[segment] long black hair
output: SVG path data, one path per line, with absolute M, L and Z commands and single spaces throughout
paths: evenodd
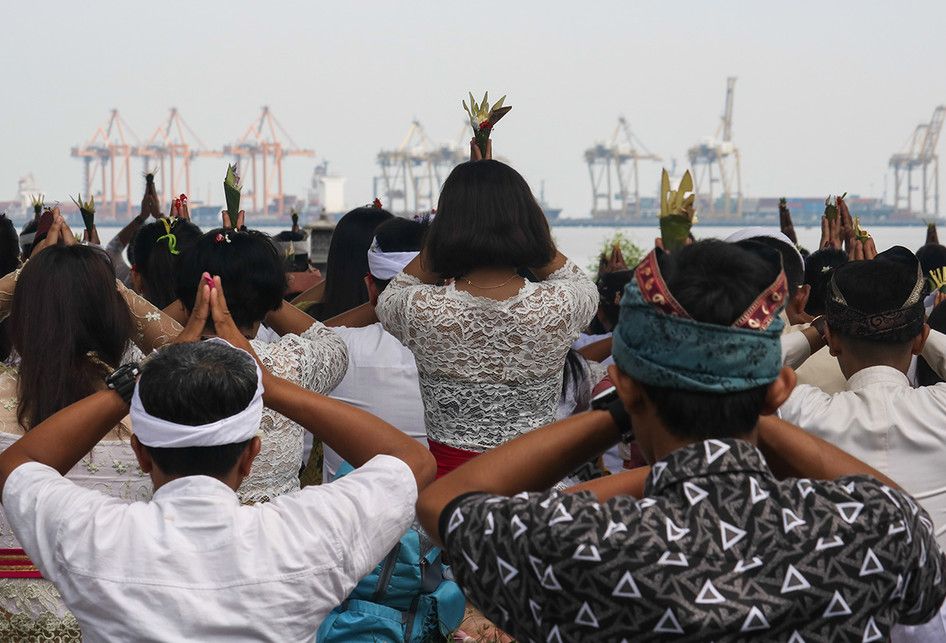
M 93 393 L 105 375 L 89 353 L 114 368 L 119 366 L 133 331 L 133 322 L 126 303 L 115 287 L 115 274 L 105 252 L 92 246 L 50 246 L 33 257 L 20 272 L 11 306 L 10 331 L 13 345 L 20 357 L 18 381 L 18 420 L 24 428 L 31 428 L 63 408 Z
M 135 270 L 141 278 L 141 294 L 157 308 L 164 309 L 177 298 L 176 287 L 176 264 L 181 254 L 189 248 L 202 234 L 200 228 L 191 222 L 180 219 L 161 219 L 143 226 L 135 236 L 130 253 Z
M 357 208 L 345 214 L 338 222 L 334 230 L 329 250 L 326 268 L 326 283 L 322 301 L 310 310 L 314 317 L 323 321 L 367 302 L 369 298 L 363 277 L 368 273 L 367 260 L 367 253 L 379 225 L 393 218 L 392 214 L 382 208 L 369 206 Z
M 0 275 L 6 275 L 16 269 L 20 262 L 20 255 L 19 236 L 13 223 L 7 217 L 5 213 L 0 213 Z M 0 324 L 0 360 L 6 360 L 10 355 L 12 346 L 10 341 L 8 327 L 8 320 L 3 320 Z

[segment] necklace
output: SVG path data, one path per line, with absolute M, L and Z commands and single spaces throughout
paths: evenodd
M 478 289 L 484 290 L 488 290 L 497 289 L 502 287 L 508 284 L 519 276 L 516 272 L 510 278 L 503 282 L 497 285 L 491 286 L 482 286 L 475 284 L 470 280 L 465 278 L 463 279 L 468 285 Z

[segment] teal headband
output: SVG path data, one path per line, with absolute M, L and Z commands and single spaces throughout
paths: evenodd
M 732 326 L 724 326 L 696 321 L 674 300 L 660 274 L 655 254 L 651 252 L 638 267 L 634 278 L 628 283 L 621 303 L 620 320 L 613 333 L 613 357 L 621 371 L 642 383 L 679 390 L 716 393 L 738 392 L 769 384 L 776 379 L 782 366 L 780 336 L 785 323 L 777 315 L 784 302 L 786 290 L 784 272 Z

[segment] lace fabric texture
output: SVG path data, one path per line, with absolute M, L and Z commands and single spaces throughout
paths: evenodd
M 316 321 L 311 327 L 300 335 L 286 334 L 273 344 L 252 339 L 251 344 L 265 366 L 274 375 L 286 379 L 314 392 L 325 394 L 332 390 L 344 377 L 348 364 L 347 348 L 338 334 Z M 253 463 L 252 472 L 243 482 L 238 492 L 242 503 L 264 502 L 283 494 L 300 488 L 299 472 L 303 462 L 303 437 L 305 429 L 270 409 L 264 408 L 260 433 L 262 444 L 261 451 Z
M 553 420 L 561 391 L 563 362 L 570 345 L 593 318 L 599 301 L 596 286 L 575 263 L 569 261 L 540 284 L 527 282 L 516 296 L 500 301 L 475 296 L 456 289 L 452 283 L 445 286 L 428 285 L 403 272 L 396 276 L 382 293 L 376 311 L 385 328 L 413 351 L 418 366 L 428 437 L 451 447 L 483 452 Z
M 44 579 L 0 579 L 0 640 L 35 641 L 80 641 L 78 622 L 64 605 L 53 583 Z M 130 423 L 127 417 L 111 432 L 124 438 L 113 440 L 103 440 L 68 473 L 67 477 L 80 486 L 97 490 L 105 494 L 131 501 L 146 501 L 152 497 L 151 478 L 140 469 L 129 442 Z M 17 378 L 15 369 L 0 366 L 0 451 L 4 451 L 24 433 L 16 419 L 17 400 Z M 0 508 L 0 548 L 21 548 L 3 513 Z

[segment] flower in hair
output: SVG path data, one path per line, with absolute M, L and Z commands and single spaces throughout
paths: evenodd
M 373 201 L 371 206 L 378 209 L 382 209 L 383 205 L 380 199 L 376 197 Z
M 221 243 L 225 242 L 228 243 L 232 243 L 227 232 L 219 233 L 215 236 L 215 243 Z

